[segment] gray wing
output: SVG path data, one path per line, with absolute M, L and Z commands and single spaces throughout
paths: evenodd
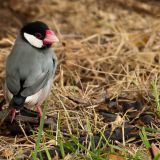
M 27 97 L 36 93 L 37 92 L 46 85 L 49 79 L 49 71 L 44 72 L 37 76 L 36 80 L 32 84 L 28 83 L 28 84 L 24 82 L 23 86 L 21 83 L 22 81 L 17 77 L 19 77 L 17 72 L 15 70 L 15 74 L 9 75 L 6 77 L 7 87 L 10 91 L 12 93 L 15 95 L 17 95 L 19 92 L 21 96 L 26 97 Z M 18 76 L 15 76 L 16 75 Z
M 27 97 L 36 93 L 37 92 L 47 84 L 49 79 L 49 71 L 45 73 L 42 73 L 36 81 L 36 82 L 29 86 L 26 86 L 24 83 L 23 88 L 24 88 L 21 93 L 21 96 L 26 97 Z
M 6 81 L 7 87 L 9 90 L 13 95 L 17 95 L 20 90 L 20 80 L 19 80 L 17 72 L 15 72 L 12 74 L 6 73 Z
M 24 89 L 21 93 L 22 96 L 26 97 L 32 95 L 37 92 L 46 85 L 47 85 L 49 79 L 52 78 L 55 73 L 55 72 L 57 65 L 57 58 L 54 53 L 53 56 L 51 53 L 51 57 L 49 59 L 48 64 L 45 70 L 39 75 L 38 75 L 33 79 L 27 78 L 29 79 L 25 81 L 24 86 L 23 84 Z M 48 59 L 44 60 L 47 61 L 47 60 Z M 29 76 L 32 77 L 34 76 Z

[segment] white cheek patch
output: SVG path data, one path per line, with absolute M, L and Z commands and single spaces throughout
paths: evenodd
M 43 46 L 43 41 L 30 34 L 26 33 L 24 33 L 24 36 L 27 41 L 33 46 L 37 48 L 42 48 Z

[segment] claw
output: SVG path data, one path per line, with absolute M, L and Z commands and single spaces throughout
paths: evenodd
M 15 108 L 14 107 L 11 111 L 11 124 L 15 118 L 16 114 L 16 112 L 17 112 Z

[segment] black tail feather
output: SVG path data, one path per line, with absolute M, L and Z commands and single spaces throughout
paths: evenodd
M 12 108 L 14 108 L 20 110 L 24 105 L 24 104 L 26 97 L 22 97 L 21 95 L 14 95 L 10 102 L 9 106 Z

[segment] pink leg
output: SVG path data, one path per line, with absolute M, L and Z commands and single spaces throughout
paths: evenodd
M 15 118 L 16 114 L 16 109 L 13 108 L 11 111 L 11 124 Z
M 42 114 L 42 110 L 40 106 L 35 106 L 37 107 L 37 111 L 39 114 L 40 119 L 41 118 L 43 113 Z

